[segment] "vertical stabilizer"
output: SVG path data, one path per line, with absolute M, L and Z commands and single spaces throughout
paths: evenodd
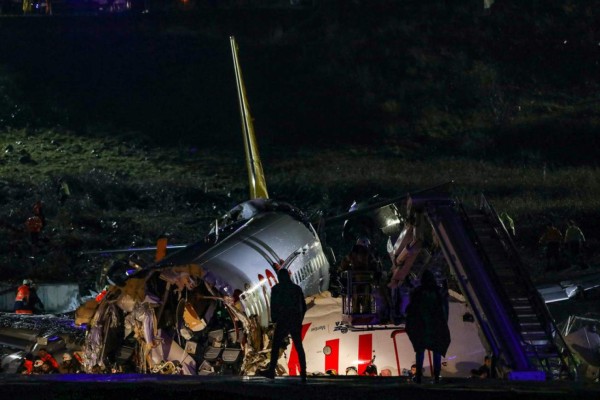
M 237 43 L 232 35 L 230 40 L 234 65 L 241 117 L 242 127 L 248 172 L 249 179 L 250 195 L 250 199 L 261 198 L 268 198 L 267 187 L 260 158 L 253 125 L 242 76 L 241 68 L 239 64 Z

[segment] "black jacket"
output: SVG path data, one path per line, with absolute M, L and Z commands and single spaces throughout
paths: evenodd
M 287 269 L 281 269 L 277 272 L 278 282 L 271 290 L 271 320 L 276 323 L 280 322 L 285 323 L 301 323 L 304 317 L 306 310 L 306 305 L 303 292 L 299 286 L 292 282 Z

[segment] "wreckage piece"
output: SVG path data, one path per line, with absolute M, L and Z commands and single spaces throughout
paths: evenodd
M 252 358 L 251 354 L 262 351 L 261 344 L 246 338 L 255 338 L 262 335 L 261 327 L 245 315 L 243 305 L 231 296 L 221 295 L 218 290 L 203 278 L 211 276 L 195 264 L 147 271 L 126 282 L 120 287 L 110 287 L 107 296 L 102 299 L 90 324 L 90 329 L 85 348 L 85 369 L 90 372 L 97 365 L 107 370 L 117 363 L 125 361 L 121 358 L 122 347 L 135 346 L 136 350 L 128 353 L 138 372 L 147 373 L 163 373 L 192 374 L 212 372 L 212 366 L 206 364 L 204 349 L 209 347 L 207 335 L 209 329 L 221 329 L 225 337 L 218 360 L 209 360 L 218 365 L 223 364 L 232 366 L 230 370 L 244 373 L 250 366 L 243 361 Z M 224 311 L 217 316 L 217 305 Z M 233 367 L 238 364 L 242 367 Z

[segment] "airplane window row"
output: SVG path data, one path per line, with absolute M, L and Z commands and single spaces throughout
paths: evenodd
M 310 261 L 310 262 L 297 271 L 292 275 L 292 280 L 297 284 L 298 284 L 306 279 L 313 273 L 318 269 L 318 263 L 313 261 Z M 321 261 L 320 258 L 319 261 Z

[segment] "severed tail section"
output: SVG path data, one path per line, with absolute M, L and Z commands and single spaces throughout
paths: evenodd
M 250 199 L 263 198 L 268 198 L 267 187 L 260 158 L 250 111 L 238 58 L 238 48 L 234 37 L 230 36 L 230 41 L 232 53 L 238 94 L 243 134 L 249 180 L 250 192 Z

